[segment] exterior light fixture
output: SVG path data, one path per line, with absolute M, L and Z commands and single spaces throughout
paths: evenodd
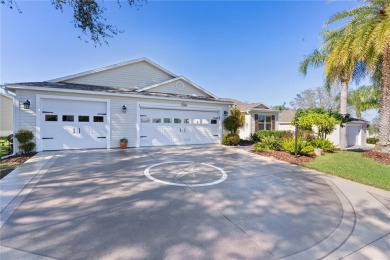
M 224 116 L 228 116 L 228 111 L 224 111 Z
M 124 113 L 128 110 L 127 109 L 126 105 L 123 105 L 122 108 L 123 113 Z
M 27 100 L 23 103 L 24 109 L 30 109 L 30 102 L 31 101 Z

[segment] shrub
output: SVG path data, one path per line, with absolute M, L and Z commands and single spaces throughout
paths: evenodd
M 231 146 L 235 146 L 239 144 L 240 140 L 240 138 L 238 134 L 234 134 L 230 133 L 231 134 L 225 134 L 222 139 L 222 143 L 225 145 Z
M 19 146 L 20 149 L 25 153 L 30 153 L 34 150 L 35 146 L 36 146 L 34 142 L 29 142 L 25 143 Z
M 256 143 L 260 141 L 259 140 L 257 133 L 252 133 L 254 134 L 251 134 L 249 139 L 252 143 Z
M 34 135 L 32 131 L 28 130 L 22 130 L 24 129 L 20 130 L 15 134 L 15 137 L 20 144 L 23 144 L 28 142 L 34 138 Z
M 30 141 L 34 138 L 34 135 L 32 131 L 28 130 L 22 130 L 24 129 L 20 130 L 15 134 L 15 137 L 19 143 L 20 144 L 19 147 L 22 151 L 22 153 L 29 153 L 33 151 L 35 147 L 35 143 Z
M 128 139 L 126 138 L 121 138 L 120 141 L 121 142 L 127 143 L 128 141 Z
M 335 148 L 334 144 L 330 141 L 326 139 L 315 139 L 310 142 L 313 147 L 315 148 L 319 148 L 323 150 L 323 151 L 330 152 L 334 152 L 336 148 Z
M 237 134 L 239 130 L 239 128 L 243 127 L 245 123 L 245 117 L 243 113 L 241 113 L 239 109 L 235 108 L 230 111 L 230 116 L 226 117 L 223 123 L 225 129 L 229 131 L 233 134 Z
M 298 138 L 298 142 L 297 149 L 299 155 L 310 155 L 313 153 L 314 147 L 308 142 L 301 138 Z M 295 154 L 295 139 L 293 138 L 288 138 L 290 139 L 285 139 L 282 144 L 282 149 L 292 154 Z
M 272 150 L 276 151 L 281 150 L 282 146 L 282 140 L 281 138 L 277 138 L 273 136 L 265 136 L 267 137 L 263 137 L 259 142 L 254 145 L 255 150 L 263 151 L 264 150 Z
M 293 133 L 290 131 L 272 130 L 260 130 L 256 133 L 259 140 L 262 140 L 262 138 L 267 137 L 273 136 L 273 137 L 281 139 L 286 138 L 291 138 L 293 137 Z
M 380 140 L 378 138 L 370 137 L 371 138 L 367 138 L 366 142 L 368 143 L 366 144 L 375 144 Z

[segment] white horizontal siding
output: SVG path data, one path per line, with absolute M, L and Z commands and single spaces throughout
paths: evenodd
M 0 136 L 6 136 L 10 134 L 12 134 L 13 128 L 13 100 L 10 98 L 0 95 Z
M 209 95 L 185 82 L 181 80 L 177 80 L 179 81 L 172 82 L 147 90 L 147 91 L 163 93 L 168 93 L 186 95 L 193 95 L 198 96 L 209 97 Z M 184 85 L 183 89 L 179 90 L 181 89 L 176 88 L 176 84 L 179 82 Z
M 137 121 L 137 102 L 145 102 L 147 103 L 156 102 L 160 104 L 173 104 L 180 106 L 182 102 L 180 101 L 175 101 L 154 99 L 150 99 L 131 97 L 117 97 L 101 95 L 98 96 L 85 94 L 58 93 L 47 91 L 17 90 L 17 99 L 20 103 L 20 105 L 16 115 L 18 122 L 16 125 L 16 132 L 20 129 L 28 129 L 33 131 L 36 136 L 36 94 L 46 95 L 73 97 L 92 98 L 110 99 L 111 133 L 110 132 L 111 141 L 110 146 L 113 148 L 119 147 L 119 140 L 124 137 L 129 139 L 128 147 L 137 147 L 137 131 L 136 127 Z M 191 102 L 187 102 L 187 108 L 194 106 L 222 107 L 224 111 L 229 109 L 226 105 Z M 23 103 L 27 99 L 31 101 L 31 105 L 29 110 L 25 110 L 23 107 Z M 127 109 L 125 113 L 121 110 L 123 105 L 126 105 Z
M 143 61 L 139 62 L 95 73 L 64 81 L 68 83 L 84 84 L 100 86 L 116 87 L 129 88 L 140 88 L 163 82 L 173 78 L 172 76 L 161 70 L 156 68 L 148 63 Z

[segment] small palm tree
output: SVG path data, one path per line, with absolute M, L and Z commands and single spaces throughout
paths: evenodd
M 379 108 L 379 100 L 380 96 L 378 88 L 375 86 L 363 86 L 355 90 L 350 91 L 348 94 L 348 104 L 352 106 L 355 109 L 356 115 L 359 119 L 362 119 L 362 112 L 366 111 L 366 110 L 375 108 Z

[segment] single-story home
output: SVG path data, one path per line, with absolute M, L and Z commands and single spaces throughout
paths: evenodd
M 364 120 L 353 118 L 351 118 L 351 121 L 346 124 L 347 147 L 359 145 L 366 145 L 366 137 L 368 122 Z M 295 110 L 283 110 L 279 115 L 279 120 L 278 124 L 279 126 L 279 130 L 295 131 L 295 127 L 291 124 L 292 118 L 293 120 L 295 114 Z M 327 138 L 329 140 L 333 142 L 336 146 L 340 146 L 341 132 L 341 128 L 338 124 L 335 129 Z
M 208 91 L 185 78 L 176 75 L 146 58 L 134 60 L 112 65 L 42 82 L 33 82 L 5 84 L 6 89 L 15 94 L 14 111 L 14 131 L 27 128 L 35 133 L 36 151 L 53 150 L 99 148 L 114 148 L 119 147 L 120 138 L 128 138 L 128 147 L 198 144 L 217 144 L 221 142 L 223 132 L 222 123 L 228 113 L 231 102 L 220 99 Z
M 5 91 L 2 90 L 4 89 L 0 89 L 0 136 L 4 137 L 9 135 L 13 133 L 13 97 L 9 95 L 7 95 Z
M 238 108 L 245 116 L 245 125 L 240 130 L 239 134 L 241 139 L 249 139 L 251 135 L 259 130 L 278 130 L 279 115 L 280 111 L 272 109 L 266 105 L 262 103 L 245 103 L 235 99 L 223 98 L 223 100 L 232 102 L 236 108 Z

